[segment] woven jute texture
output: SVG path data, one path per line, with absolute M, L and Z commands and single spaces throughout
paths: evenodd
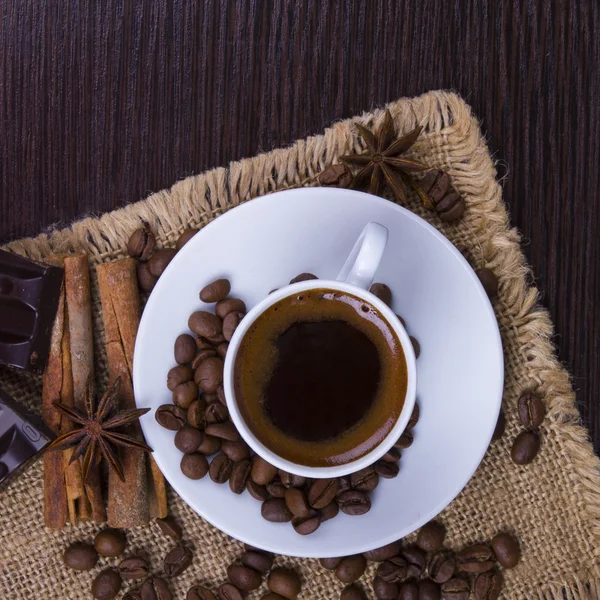
M 448 172 L 467 205 L 466 217 L 457 225 L 444 225 L 410 195 L 406 206 L 429 221 L 454 243 L 466 246 L 475 267 L 489 266 L 499 277 L 500 291 L 494 306 L 502 335 L 506 366 L 504 406 L 507 417 L 507 432 L 490 450 L 467 487 L 440 517 L 447 527 L 450 547 L 490 538 L 498 530 L 511 531 L 520 539 L 524 558 L 516 569 L 505 572 L 505 596 L 512 598 L 597 598 L 600 590 L 600 464 L 580 423 L 568 374 L 556 360 L 550 340 L 552 325 L 547 313 L 537 305 L 538 293 L 531 283 L 517 232 L 510 228 L 496 172 L 478 124 L 467 105 L 456 94 L 434 91 L 417 98 L 399 100 L 389 105 L 399 135 L 421 124 L 425 131 L 412 151 L 413 156 Z M 159 244 L 172 246 L 181 232 L 189 226 L 201 227 L 233 206 L 270 192 L 302 185 L 345 152 L 362 149 L 353 121 L 373 126 L 381 122 L 382 110 L 336 124 L 321 134 L 284 148 L 186 179 L 137 203 L 99 218 L 87 218 L 65 229 L 7 245 L 10 250 L 40 260 L 52 252 L 86 251 L 93 266 L 122 256 L 130 233 L 145 220 L 158 235 Z M 55 532 L 43 528 L 42 463 L 29 464 L 0 489 L 0 599 L 87 598 L 92 580 L 101 567 L 83 575 L 66 569 L 61 562 L 62 551 L 72 540 L 90 540 L 98 527 L 88 523 Z M 171 585 L 180 600 L 193 582 L 206 582 L 213 587 L 226 579 L 226 567 L 241 551 L 242 545 L 208 525 L 171 492 L 170 509 L 183 525 L 185 537 L 195 548 L 194 564 Z M 510 444 L 519 430 L 515 406 L 521 391 L 534 388 L 544 396 L 548 410 L 541 453 L 532 465 L 522 468 L 510 462 Z M 315 561 L 279 557 L 277 563 L 297 566 L 303 577 L 302 599 L 337 599 L 343 586 Z M 154 524 L 128 532 L 129 550 L 147 553 L 155 570 L 160 571 L 162 558 L 171 545 Z M 0 384 L 31 409 L 40 410 L 40 380 L 2 368 Z M 98 385 L 106 385 L 106 363 L 98 295 L 93 287 Z M 363 579 L 369 591 L 374 568 L 372 564 Z

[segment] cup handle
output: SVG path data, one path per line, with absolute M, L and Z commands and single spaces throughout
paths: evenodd
M 338 276 L 336 280 L 368 290 L 373 282 L 374 277 L 384 253 L 389 233 L 386 227 L 376 222 L 369 222 L 362 231 Z

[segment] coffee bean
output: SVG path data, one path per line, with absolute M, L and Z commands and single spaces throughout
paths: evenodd
M 502 437 L 505 431 L 506 424 L 505 415 L 502 409 L 500 410 L 498 418 L 492 438 L 492 441 L 496 441 Z
M 181 545 L 176 545 L 165 557 L 163 563 L 163 572 L 169 577 L 174 577 L 179 575 L 185 571 L 191 564 L 193 559 L 193 555 L 191 550 L 185 546 Z
M 237 463 L 238 462 L 250 459 L 251 452 L 249 446 L 245 442 L 241 440 L 236 442 L 226 440 L 222 442 L 222 452 L 228 456 L 231 460 Z
M 405 560 L 407 563 L 407 577 L 419 578 L 423 574 L 426 564 L 426 554 L 415 545 L 411 545 L 401 549 L 400 554 Z
M 216 392 L 223 382 L 223 360 L 218 357 L 215 356 L 207 358 L 201 362 L 194 372 L 194 380 L 197 386 L 203 391 L 207 393 L 212 393 Z
M 496 276 L 490 269 L 486 268 L 480 269 L 475 271 L 475 272 L 489 298 L 493 298 L 497 295 L 498 291 L 498 280 Z
M 239 441 L 240 437 L 239 433 L 235 427 L 231 422 L 227 421 L 226 422 L 220 423 L 210 424 L 206 426 L 205 431 L 206 434 L 223 440 L 234 441 Z
M 163 427 L 169 430 L 175 431 L 184 426 L 186 418 L 186 414 L 184 410 L 179 407 L 172 404 L 165 404 L 156 409 L 155 416 L 156 421 Z
M 318 279 L 318 277 L 311 273 L 302 273 L 290 280 L 289 284 L 292 284 L 305 281 L 314 280 Z
M 338 490 L 336 493 L 336 498 L 343 494 L 343 493 L 352 489 L 351 478 L 350 476 L 342 476 L 337 478 L 338 482 Z
M 283 598 L 284 597 L 274 593 L 270 592 L 266 594 L 262 596 L 261 595 L 261 600 L 286 600 Z
M 377 571 L 377 576 L 387 582 L 399 583 L 405 579 L 407 571 L 407 564 L 403 557 L 398 555 L 390 558 L 379 564 Z
M 336 501 L 332 501 L 318 512 L 320 512 L 320 519 L 321 523 L 330 520 L 334 518 L 338 515 L 339 511 L 339 507 Z
M 400 550 L 400 542 L 396 541 L 375 549 L 363 553 L 364 557 L 371 561 L 382 562 L 398 554 Z
M 401 459 L 401 454 L 399 448 L 391 447 L 380 459 L 381 461 L 390 462 L 394 463 Z M 407 435 L 411 435 L 410 433 Z
M 227 403 L 223 386 L 220 386 L 217 391 L 217 398 L 219 402 L 227 407 Z
M 216 595 L 212 591 L 205 587 L 197 584 L 192 586 L 188 591 L 186 595 L 186 600 L 217 600 Z
M 386 582 L 379 577 L 375 577 L 373 581 L 373 589 L 378 600 L 396 600 L 398 596 L 399 589 L 397 584 L 395 583 Z
M 522 395 L 518 401 L 518 411 L 519 417 L 524 426 L 528 428 L 535 428 L 540 426 L 544 420 L 546 411 L 542 398 L 530 392 Z
M 277 498 L 284 498 L 286 489 L 280 481 L 276 480 L 266 485 L 266 490 L 272 497 Z
M 165 580 L 158 577 L 148 577 L 144 582 L 140 588 L 141 596 L 141 600 L 172 600 L 173 596 Z
M 96 564 L 98 560 L 98 554 L 94 548 L 91 545 L 79 542 L 76 542 L 68 547 L 63 554 L 63 560 L 66 565 L 72 569 L 79 571 L 86 571 L 92 569 Z
M 142 261 L 147 261 L 151 256 L 155 248 L 155 237 L 151 230 L 147 227 L 143 227 L 135 230 L 130 237 L 127 246 L 127 253 L 133 258 Z
M 306 498 L 303 492 L 299 489 L 291 487 L 293 488 L 286 489 L 284 497 L 287 506 L 294 517 L 306 517 L 309 512 L 309 506 Z
M 409 580 L 404 582 L 399 585 L 398 600 L 419 600 L 419 587 L 417 582 L 413 580 Z
M 210 435 L 205 434 L 202 442 L 197 451 L 202 454 L 206 456 L 210 456 L 216 454 L 220 450 L 221 446 L 221 440 Z
M 461 578 L 453 578 L 446 582 L 442 586 L 442 595 L 445 600 L 468 600 L 470 596 L 470 587 L 468 582 Z
M 351 483 L 353 488 L 362 492 L 369 492 L 374 490 L 377 486 L 379 482 L 379 477 L 371 465 L 356 472 L 351 475 Z
M 368 495 L 355 490 L 351 490 L 346 492 L 337 498 L 337 501 L 341 511 L 348 515 L 355 516 L 362 515 L 369 511 L 371 507 L 371 502 Z
M 479 573 L 487 571 L 493 568 L 495 564 L 495 558 L 491 549 L 487 544 L 474 544 L 461 550 L 456 553 L 456 557 L 459 569 L 466 573 Z
M 285 471 L 279 468 L 278 473 L 281 482 L 286 488 L 295 487 L 303 487 L 306 482 L 306 478 L 302 476 L 296 475 Z
M 410 338 L 411 343 L 413 347 L 414 354 L 416 359 L 418 359 L 420 355 L 421 351 L 420 343 L 418 341 L 414 336 L 409 336 Z
M 223 335 L 228 342 L 232 339 L 233 335 L 239 324 L 245 315 L 242 312 L 234 311 L 227 314 L 223 320 Z
M 226 421 L 229 417 L 229 412 L 226 406 L 225 406 L 219 402 L 215 402 L 208 405 L 205 410 L 205 419 L 207 424 L 220 423 Z
M 123 533 L 116 529 L 109 528 L 102 531 L 97 534 L 94 540 L 94 547 L 97 553 L 105 557 L 115 557 L 120 555 L 124 552 L 126 544 L 126 539 Z
M 309 535 L 315 532 L 320 527 L 321 519 L 319 512 L 311 508 L 306 515 L 301 517 L 294 517 L 292 520 L 292 526 L 297 533 L 301 535 Z
M 224 319 L 230 312 L 246 313 L 246 306 L 243 300 L 236 298 L 226 298 L 216 303 L 215 309 L 215 313 L 220 319 Z
M 169 516 L 162 518 L 157 518 L 156 522 L 163 534 L 168 536 L 177 541 L 182 540 L 182 529 L 178 522 L 171 516 Z
M 199 230 L 194 228 L 188 228 L 180 235 L 176 243 L 176 250 L 178 251 L 193 237 L 197 234 Z
M 533 431 L 522 431 L 515 439 L 511 451 L 511 457 L 514 463 L 521 465 L 526 465 L 531 463 L 537 455 L 539 451 L 541 442 L 539 434 Z
M 256 571 L 264 575 L 269 572 L 273 564 L 273 557 L 263 552 L 248 551 L 241 555 L 241 561 L 243 565 Z
M 218 592 L 219 596 L 219 600 L 244 600 L 244 597 L 241 591 L 231 583 L 224 583 L 219 587 Z
M 285 502 L 282 498 L 271 498 L 262 503 L 261 512 L 264 519 L 271 522 L 290 522 L 292 518 L 292 514 L 289 510 Z
M 439 584 L 435 583 L 430 579 L 426 578 L 419 582 L 419 600 L 439 600 L 440 598 L 441 590 Z
M 396 461 L 395 463 L 383 461 L 377 461 L 374 466 L 376 473 L 381 477 L 388 479 L 394 478 L 398 475 L 399 471 L 399 465 Z
M 219 454 L 210 462 L 209 475 L 212 481 L 219 484 L 222 484 L 228 481 L 233 469 L 233 463 L 225 454 Z
M 216 350 L 212 348 L 207 348 L 205 349 L 201 349 L 196 355 L 191 363 L 191 367 L 194 371 L 194 378 L 196 381 L 196 376 L 195 372 L 203 361 L 209 358 L 217 356 Z
M 205 416 L 204 418 L 205 413 L 206 403 L 203 397 L 200 397 L 193 401 L 189 406 L 187 410 L 187 420 L 189 424 L 197 429 L 203 430 L 206 425 Z
M 503 580 L 502 572 L 496 570 L 492 570 L 478 575 L 475 579 L 473 589 L 475 600 L 497 600 L 501 591 Z
M 228 566 L 227 573 L 229 581 L 239 589 L 248 592 L 259 588 L 262 582 L 261 575 L 253 569 L 245 566 L 233 564 Z
M 138 557 L 131 557 L 125 559 L 120 562 L 118 567 L 120 575 L 124 579 L 141 579 L 147 577 L 149 572 L 148 562 L 144 558 Z
M 204 478 L 209 469 L 208 462 L 204 454 L 197 452 L 190 454 L 184 454 L 180 463 L 180 469 L 185 476 L 193 480 L 198 480 Z
M 316 479 L 310 487 L 308 494 L 308 501 L 311 507 L 318 509 L 323 508 L 335 499 L 339 486 L 339 481 L 336 479 Z M 349 500 L 345 502 L 348 504 Z
M 215 303 L 225 298 L 229 294 L 231 287 L 229 280 L 225 279 L 217 279 L 203 288 L 199 293 L 200 300 L 206 303 Z
M 301 587 L 301 583 L 300 578 L 294 570 L 282 567 L 271 570 L 267 579 L 267 586 L 270 591 L 290 600 L 294 600 L 299 595 Z
M 193 401 L 198 398 L 198 389 L 194 381 L 187 381 L 189 382 L 182 383 L 176 386 L 173 392 L 172 397 L 173 403 L 182 408 L 187 409 Z
M 507 533 L 502 532 L 495 535 L 491 542 L 492 548 L 497 561 L 506 569 L 514 568 L 518 563 L 520 559 L 520 546 L 518 540 Z
M 230 490 L 236 494 L 241 494 L 246 488 L 246 484 L 250 475 L 251 465 L 249 460 L 243 460 L 234 464 L 229 481 Z
M 223 342 L 218 345 L 216 349 L 217 353 L 221 358 L 225 359 L 229 345 L 229 343 L 227 342 Z
M 197 429 L 189 425 L 186 425 L 179 429 L 175 435 L 174 444 L 177 449 L 185 454 L 190 454 L 196 452 L 202 441 L 203 437 L 203 433 Z
M 188 318 L 188 327 L 193 333 L 204 338 L 212 338 L 219 335 L 222 331 L 222 322 L 220 318 L 211 312 L 205 311 L 196 311 Z
M 122 600 L 142 600 L 141 591 L 140 589 L 131 589 L 133 590 L 129 590 L 123 597 Z
M 353 555 L 344 557 L 336 568 L 335 573 L 336 577 L 342 582 L 347 584 L 352 583 L 359 579 L 363 574 L 366 569 L 367 562 L 362 554 Z
M 257 484 L 249 478 L 246 484 L 248 492 L 253 498 L 262 502 L 268 499 L 270 495 L 264 486 Z
M 435 552 L 442 547 L 446 532 L 445 527 L 440 523 L 436 521 L 430 521 L 420 529 L 417 535 L 416 543 L 420 548 L 426 552 Z
M 419 404 L 415 402 L 415 404 L 409 420 L 407 425 L 407 429 L 411 429 L 415 427 L 419 420 L 420 415 L 420 411 Z
M 91 591 L 94 598 L 98 600 L 111 600 L 117 596 L 122 586 L 122 579 L 118 572 L 111 568 L 107 568 L 99 573 L 94 580 L 91 587 Z
M 199 335 L 196 335 L 195 338 L 196 345 L 198 350 L 200 351 L 205 350 L 214 350 L 213 344 L 210 341 Z
M 369 289 L 370 292 L 384 302 L 387 306 L 391 306 L 392 302 L 392 293 L 390 289 L 386 284 L 380 283 L 373 283 Z
M 192 370 L 189 366 L 185 365 L 179 365 L 174 367 L 168 372 L 167 381 L 167 387 L 170 391 L 174 391 L 177 386 L 188 381 L 192 380 L 194 374 Z
M 177 337 L 174 347 L 174 356 L 177 363 L 181 365 L 184 364 L 189 363 L 193 360 L 196 353 L 196 345 L 195 340 L 191 335 L 183 333 Z
M 452 578 L 456 569 L 456 561 L 453 555 L 446 551 L 441 550 L 432 555 L 429 560 L 428 567 L 428 572 L 432 580 L 440 584 L 444 583 Z
M 342 591 L 340 595 L 339 600 L 368 600 L 368 598 L 362 587 L 355 583 L 348 586 Z
M 153 276 L 150 272 L 150 270 L 147 262 L 138 262 L 136 266 L 137 278 L 139 286 L 144 292 L 149 293 L 153 290 L 159 278 Z
M 255 455 L 252 460 L 252 464 L 251 477 L 254 482 L 260 485 L 266 485 L 273 480 L 277 472 L 277 468 L 266 461 L 258 455 Z
M 161 276 L 177 253 L 175 249 L 168 248 L 164 248 L 155 252 L 148 261 L 149 272 L 155 277 L 159 278 Z
M 398 439 L 394 445 L 397 450 L 400 450 L 408 448 L 412 445 L 414 439 L 411 431 L 405 430 Z

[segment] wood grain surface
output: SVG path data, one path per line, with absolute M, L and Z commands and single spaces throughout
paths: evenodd
M 457 90 L 480 118 L 498 167 L 513 224 L 523 232 L 526 254 L 555 323 L 560 357 L 573 373 L 583 420 L 589 426 L 597 452 L 600 448 L 600 240 L 599 229 L 600 101 L 600 6 L 596 1 L 374 0 L 198 0 L 2 0 L 0 8 L 0 242 L 36 233 L 53 224 L 65 224 L 85 214 L 97 214 L 140 199 L 187 176 L 318 132 L 337 119 L 351 116 L 398 98 L 440 88 Z

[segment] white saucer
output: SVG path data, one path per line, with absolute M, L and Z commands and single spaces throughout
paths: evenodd
M 245 492 L 240 497 L 230 492 L 228 485 L 219 486 L 206 477 L 198 482 L 187 479 L 180 470 L 181 453 L 173 446 L 174 433 L 157 425 L 152 411 L 142 418 L 144 434 L 165 477 L 186 502 L 205 519 L 228 534 L 244 542 L 281 554 L 309 557 L 325 557 L 352 554 L 378 547 L 407 535 L 438 514 L 461 491 L 478 466 L 490 442 L 500 407 L 503 384 L 503 355 L 497 323 L 489 300 L 471 268 L 452 244 L 422 219 L 386 200 L 360 192 L 327 188 L 306 188 L 272 194 L 234 208 L 205 227 L 176 256 L 158 282 L 144 310 L 135 348 L 134 383 L 137 406 L 154 408 L 172 401 L 166 386 L 167 371 L 174 365 L 173 346 L 176 337 L 187 330 L 188 315 L 203 307 L 198 295 L 204 285 L 221 276 L 232 281 L 232 295 L 242 297 L 249 308 L 276 287 L 280 287 L 300 272 L 311 272 L 322 278 L 335 279 L 363 226 L 373 220 L 389 228 L 389 243 L 375 280 L 388 283 L 394 295 L 393 310 L 405 318 L 408 331 L 420 341 L 417 398 L 422 411 L 413 446 L 403 452 L 399 477 L 383 481 L 371 495 L 372 509 L 363 516 L 351 517 L 343 514 L 323 524 L 314 534 L 304 537 L 296 534 L 290 524 L 270 524 L 261 518 L 260 503 Z

